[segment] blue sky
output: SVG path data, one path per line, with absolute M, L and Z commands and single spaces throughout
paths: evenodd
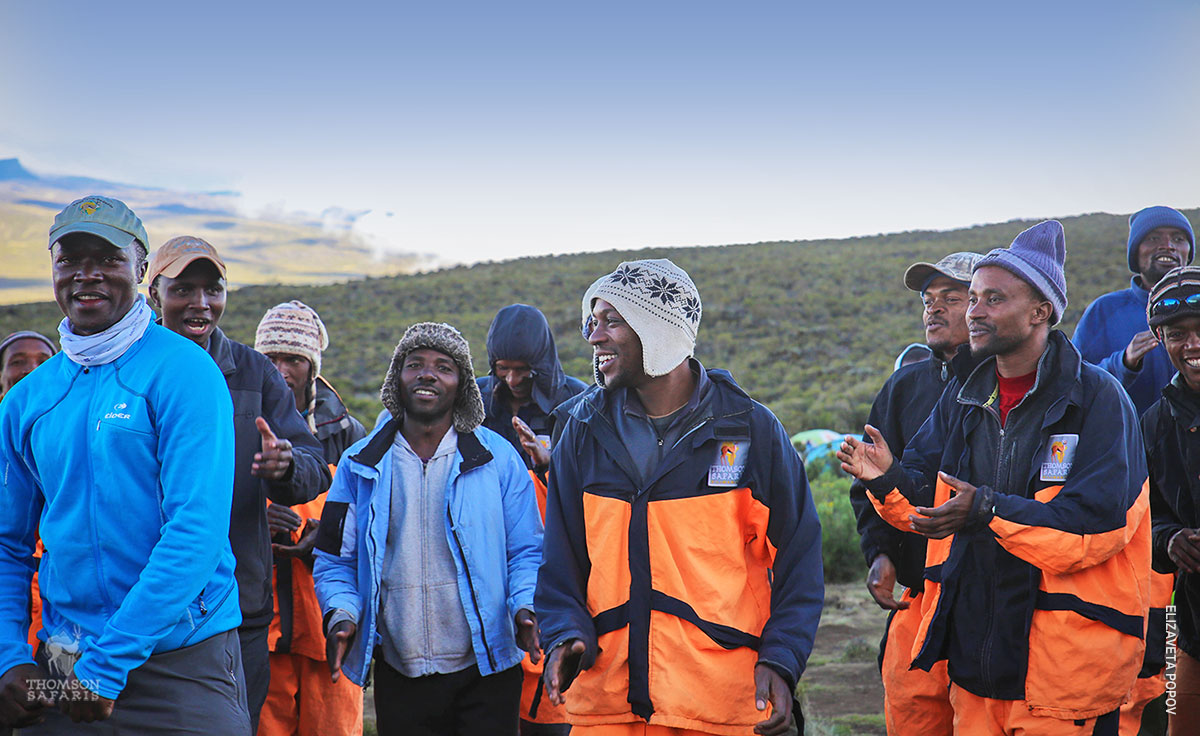
M 1098 211 L 1129 212 L 1149 204 L 1197 207 L 1200 5 L 1185 1 L 964 3 L 634 2 L 245 3 L 127 2 L 108 4 L 43 1 L 0 3 L 0 157 L 14 155 L 39 173 L 79 174 L 168 188 L 241 190 L 249 208 L 374 210 L 362 227 L 389 246 L 467 260 L 581 250 L 846 236 Z

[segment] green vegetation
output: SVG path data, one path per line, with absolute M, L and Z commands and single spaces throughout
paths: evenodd
M 448 321 L 461 329 L 473 346 L 476 370 L 486 372 L 485 335 L 493 314 L 506 303 L 523 302 L 540 307 L 550 321 L 567 372 L 589 380 L 589 351 L 579 332 L 580 299 L 588 284 L 627 258 L 670 257 L 696 280 L 705 305 L 696 355 L 707 366 L 728 368 L 744 387 L 777 414 L 790 433 L 818 426 L 847 432 L 861 428 L 875 393 L 888 374 L 895 356 L 906 344 L 922 340 L 919 299 L 900 280 L 907 265 L 961 250 L 985 251 L 1005 245 L 1031 221 L 1013 222 L 945 232 L 914 232 L 850 239 L 548 256 L 322 286 L 253 286 L 232 292 L 222 326 L 233 338 L 251 343 L 256 323 L 268 306 L 297 297 L 316 308 L 329 326 L 332 344 L 325 357 L 325 372 L 357 417 L 370 427 L 380 407 L 377 395 L 392 350 L 406 326 L 420 320 Z M 1125 255 L 1126 217 L 1096 214 L 1065 219 L 1069 305 L 1063 326 L 1069 334 L 1085 306 L 1096 296 L 1129 284 Z M 60 316 L 54 304 L 44 303 L 0 307 L 0 333 L 30 327 L 52 335 Z M 239 264 L 230 263 L 231 278 L 239 281 Z
M 860 549 L 855 516 L 849 500 L 850 477 L 841 471 L 833 456 L 824 456 L 807 467 L 811 492 L 822 527 L 822 556 L 826 583 L 846 582 L 863 579 L 866 569 L 864 559 Z

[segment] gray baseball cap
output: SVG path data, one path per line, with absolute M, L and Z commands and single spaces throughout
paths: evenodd
M 985 257 L 981 254 L 970 252 L 955 252 L 944 257 L 935 263 L 920 262 L 912 264 L 906 271 L 904 275 L 904 284 L 910 290 L 919 292 L 923 291 L 933 277 L 940 275 L 965 284 L 969 284 L 976 264 Z
M 96 195 L 92 195 L 75 201 L 68 205 L 56 216 L 49 234 L 49 248 L 66 235 L 77 232 L 86 232 L 100 237 L 118 248 L 125 248 L 138 240 L 149 250 L 148 238 L 141 220 L 120 200 Z

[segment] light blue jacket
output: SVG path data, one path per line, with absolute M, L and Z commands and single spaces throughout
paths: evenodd
M 533 609 L 533 596 L 542 549 L 542 527 L 531 477 L 513 447 L 500 435 L 481 427 L 470 433 L 459 433 L 454 465 L 447 480 L 445 532 L 458 573 L 459 594 L 471 632 L 478 669 L 485 676 L 516 666 L 524 655 L 516 645 L 514 617 L 521 608 Z M 314 573 L 317 596 L 325 615 L 339 608 L 354 615 L 358 631 L 341 669 L 351 681 L 363 686 L 374 649 L 381 639 L 378 629 L 382 569 L 389 525 L 392 478 L 391 446 L 400 425 L 385 412 L 370 435 L 351 446 L 341 457 L 325 506 L 318 535 Z
M 233 412 L 229 393 L 219 369 L 195 343 L 153 323 L 140 338 L 115 362 L 84 368 L 60 352 L 13 387 L 0 403 L 0 478 L 4 509 L 0 516 L 0 672 L 31 660 L 28 644 L 30 581 L 35 564 L 32 554 L 38 532 L 46 548 L 39 567 L 39 586 L 44 600 L 42 637 L 79 640 L 81 655 L 73 671 L 85 685 L 112 700 L 125 688 L 127 675 L 154 653 L 179 649 L 237 627 L 241 620 L 228 531 L 233 475 Z

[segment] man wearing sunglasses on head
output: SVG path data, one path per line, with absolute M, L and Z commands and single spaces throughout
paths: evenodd
M 1147 319 L 1178 372 L 1162 392 L 1162 398 L 1143 415 L 1142 425 L 1150 475 L 1150 498 L 1153 523 L 1153 562 L 1155 570 L 1179 573 L 1175 588 L 1178 628 L 1177 647 L 1175 653 L 1175 706 L 1170 717 L 1170 734 L 1193 733 L 1200 713 L 1200 522 L 1200 437 L 1195 430 L 1200 421 L 1200 268 L 1184 267 L 1170 271 L 1151 293 Z

